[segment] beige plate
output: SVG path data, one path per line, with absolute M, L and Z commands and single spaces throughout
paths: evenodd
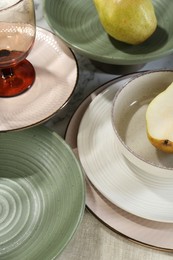
M 112 203 L 108 200 L 100 193 L 97 190 L 87 179 L 87 192 L 86 203 L 88 207 L 98 218 L 115 231 L 131 239 L 141 243 L 145 245 L 153 247 L 157 249 L 164 250 L 173 250 L 173 223 L 165 223 L 153 221 L 141 218 L 127 212 L 121 209 Z M 89 104 L 93 99 L 96 95 L 106 88 L 114 83 L 115 91 L 134 75 L 130 75 L 112 81 L 103 86 L 89 96 L 79 107 L 73 116 L 71 120 L 67 129 L 66 136 L 66 140 L 71 146 L 77 154 L 77 142 L 78 128 L 83 115 Z
M 37 28 L 36 35 L 36 39 L 32 50 L 28 57 L 28 59 L 34 66 L 36 73 L 36 79 L 34 85 L 26 92 L 18 96 L 10 98 L 0 98 L 0 109 L 1 113 L 0 122 L 0 131 L 5 131 L 21 129 L 41 123 L 49 118 L 53 115 L 65 104 L 72 94 L 77 83 L 78 75 L 78 66 L 74 55 L 72 52 L 60 39 L 50 32 L 40 28 Z

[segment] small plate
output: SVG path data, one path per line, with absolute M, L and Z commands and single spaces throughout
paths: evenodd
M 91 183 L 86 176 L 86 205 L 93 213 L 97 217 L 112 229 L 117 232 L 126 237 L 144 245 L 157 249 L 167 251 L 173 251 L 173 224 L 169 223 L 164 223 L 147 220 L 133 215 L 123 210 L 112 203 L 103 196 Z M 78 157 L 77 141 L 78 129 L 82 118 L 89 104 L 97 94 L 114 84 L 115 91 L 124 84 L 124 81 L 130 80 L 135 74 L 127 76 L 118 78 L 104 85 L 95 91 L 89 96 L 85 99 L 76 111 L 71 119 L 66 131 L 65 139 L 70 146 L 72 147 Z
M 32 128 L 14 132 L 0 133 L 0 229 L 0 259 L 11 259 L 15 260 L 24 259 L 29 259 L 36 260 L 40 259 L 49 260 L 53 259 L 60 254 L 71 239 L 80 223 L 83 216 L 85 205 L 85 185 L 82 171 L 77 159 L 65 141 L 54 132 L 42 126 L 38 126 Z
M 77 141 L 79 157 L 87 176 L 92 183 L 109 201 L 128 212 L 143 218 L 156 221 L 173 223 L 173 178 L 164 178 L 154 175 L 152 175 L 137 168 L 124 158 L 118 149 L 113 128 L 111 121 L 111 111 L 113 98 L 115 95 L 115 87 L 113 85 L 95 97 L 88 107 L 81 121 L 78 133 Z
M 141 64 L 160 58 L 173 52 L 173 33 L 172 29 L 173 23 L 173 18 L 172 14 L 173 10 L 173 0 L 167 0 L 166 4 L 161 0 L 157 0 L 153 1 L 154 6 L 158 22 L 158 26 L 154 34 L 146 41 L 142 44 L 135 46 L 122 43 L 113 39 L 106 33 L 101 24 L 93 1 L 89 0 L 85 1 L 81 0 L 73 0 L 69 1 L 59 0 L 44 0 L 44 10 L 45 16 L 50 26 L 60 38 L 64 40 L 67 44 L 75 50 L 91 59 L 104 63 L 111 64 L 131 65 L 136 64 Z
M 37 28 L 36 35 L 36 39 L 32 50 L 27 59 L 33 64 L 36 71 L 36 80 L 32 87 L 24 93 L 18 96 L 10 98 L 0 98 L 0 109 L 1 113 L 0 122 L 0 131 L 5 131 L 16 130 L 39 124 L 47 120 L 57 112 L 68 100 L 72 94 L 77 83 L 78 75 L 78 66 L 74 55 L 72 52 L 60 39 L 50 32 L 40 28 Z

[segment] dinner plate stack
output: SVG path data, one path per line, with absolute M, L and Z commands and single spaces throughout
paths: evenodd
M 66 140 L 74 150 L 79 158 L 85 172 L 87 187 L 87 196 L 86 203 L 88 207 L 93 213 L 97 217 L 112 229 L 133 240 L 148 246 L 163 250 L 173 251 L 172 241 L 173 243 L 173 237 L 172 233 L 173 229 L 173 182 L 172 178 L 165 178 L 150 174 L 141 170 L 130 163 L 120 152 L 117 145 L 111 119 L 111 112 L 113 99 L 118 89 L 123 86 L 137 74 L 135 73 L 118 78 L 109 82 L 89 95 L 79 107 L 73 116 L 67 129 L 66 136 Z

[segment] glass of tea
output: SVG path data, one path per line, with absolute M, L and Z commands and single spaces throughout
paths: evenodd
M 33 0 L 0 0 L 0 97 L 12 97 L 20 94 L 24 92 L 30 88 L 33 84 L 35 79 L 35 71 L 33 66 L 26 58 L 31 50 L 34 43 L 36 31 L 35 12 Z

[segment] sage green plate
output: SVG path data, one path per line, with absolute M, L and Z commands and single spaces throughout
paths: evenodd
M 66 44 L 75 50 L 91 59 L 108 64 L 118 64 L 125 65 L 142 64 L 146 62 L 160 58 L 173 52 L 173 1 L 169 0 L 165 1 L 161 0 L 153 0 L 153 2 L 158 22 L 158 26 L 154 34 L 143 44 L 136 46 L 129 45 L 115 40 L 109 37 L 100 23 L 96 9 L 92 0 L 44 0 L 44 13 L 49 25 L 60 38 L 64 40 Z
M 85 190 L 83 174 L 80 166 L 76 158 L 71 150 L 64 140 L 55 133 L 41 126 L 17 132 L 0 133 L 0 260 L 48 260 L 53 259 L 61 253 L 74 234 L 82 218 L 85 206 Z

